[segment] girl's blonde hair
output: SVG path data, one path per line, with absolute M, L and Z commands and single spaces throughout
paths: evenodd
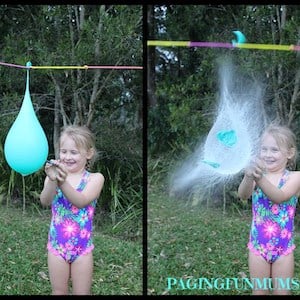
M 63 135 L 66 135 L 73 139 L 78 149 L 83 149 L 88 152 L 92 151 L 92 156 L 87 162 L 87 167 L 88 169 L 92 167 L 98 156 L 95 144 L 95 138 L 93 134 L 89 128 L 85 126 L 71 125 L 69 125 L 62 128 L 61 131 L 60 137 L 58 142 L 60 143 L 60 140 Z
M 296 140 L 296 136 L 288 126 L 275 124 L 270 124 L 265 130 L 263 134 L 263 137 L 265 134 L 269 134 L 273 136 L 279 147 L 282 150 L 292 154 L 292 156 L 288 159 L 287 164 L 287 168 L 293 171 L 296 167 L 296 163 L 298 154 Z

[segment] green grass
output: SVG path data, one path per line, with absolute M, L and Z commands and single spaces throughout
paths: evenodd
M 148 295 L 251 295 L 250 288 L 244 290 L 234 289 L 227 290 L 219 288 L 220 284 L 210 290 L 205 283 L 200 290 L 197 284 L 193 290 L 193 283 L 199 278 L 210 280 L 214 278 L 239 278 L 243 276 L 249 279 L 248 264 L 248 252 L 247 245 L 251 221 L 251 212 L 249 208 L 244 210 L 230 209 L 224 213 L 221 208 L 209 208 L 198 206 L 187 205 L 181 201 L 169 198 L 166 192 L 160 192 L 158 188 L 150 188 L 148 192 Z M 299 216 L 296 216 L 295 248 L 295 272 L 294 276 L 299 282 L 300 274 L 300 241 Z M 300 290 L 296 289 L 293 294 L 300 295 Z M 168 289 L 168 278 L 176 278 L 169 279 L 171 284 Z
M 8 208 L 2 206 L 0 212 L 0 238 L 1 242 L 0 265 L 0 295 L 51 295 L 51 288 L 48 275 L 46 246 L 49 226 L 50 222 L 50 209 L 42 210 L 27 209 L 24 215 L 20 208 Z M 92 289 L 92 294 L 97 295 L 142 295 L 142 242 L 138 239 L 133 241 L 121 239 L 111 234 L 106 234 L 102 232 L 112 232 L 108 227 L 104 230 L 100 229 L 96 223 L 94 229 L 94 240 L 95 248 L 93 253 L 94 257 L 94 271 Z

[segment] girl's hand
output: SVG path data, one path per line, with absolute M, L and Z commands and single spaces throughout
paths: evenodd
M 49 160 L 51 161 L 47 161 L 45 167 L 45 172 L 51 181 L 55 181 L 57 176 L 56 165 L 57 167 L 58 161 L 56 160 Z
M 59 185 L 63 184 L 66 179 L 68 174 L 67 170 L 63 164 L 59 162 L 56 166 L 56 171 L 57 171 L 56 175 L 56 179 L 57 179 Z
M 245 176 L 252 179 L 256 181 L 260 179 L 263 175 L 265 171 L 265 167 L 263 162 L 261 159 L 257 158 L 256 158 L 252 160 L 249 165 L 245 170 Z
M 265 166 L 262 160 L 257 158 L 255 164 L 255 166 L 253 172 L 254 180 L 256 181 L 260 180 L 263 176 L 265 172 Z
M 254 174 L 253 174 L 255 167 L 255 158 L 256 157 L 252 158 L 250 162 L 246 168 L 245 169 L 244 175 L 249 178 L 253 180 L 254 180 Z

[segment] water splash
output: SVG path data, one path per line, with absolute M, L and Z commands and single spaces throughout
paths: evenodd
M 239 174 L 247 165 L 255 154 L 256 155 L 259 138 L 266 124 L 266 118 L 264 113 L 263 98 L 263 85 L 240 74 L 237 69 L 230 60 L 221 62 L 219 70 L 219 77 L 220 87 L 218 108 L 216 112 L 215 120 L 205 140 L 200 142 L 194 153 L 181 163 L 179 167 L 171 174 L 170 185 L 170 190 L 172 195 L 191 193 L 195 191 L 199 191 L 203 194 L 218 184 L 230 181 Z

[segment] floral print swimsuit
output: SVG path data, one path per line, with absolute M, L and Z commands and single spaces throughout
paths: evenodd
M 252 210 L 253 216 L 249 239 L 248 248 L 257 255 L 261 255 L 268 263 L 274 263 L 280 256 L 290 254 L 295 248 L 293 235 L 294 225 L 294 219 L 296 208 L 297 200 L 296 196 L 291 197 L 289 200 L 279 204 L 274 203 L 263 193 L 261 189 L 257 187 L 252 194 Z M 280 181 L 278 188 L 281 188 L 285 183 L 290 172 L 286 169 Z
M 93 218 L 96 205 L 96 200 L 93 200 L 90 204 L 83 208 L 78 208 L 71 203 L 68 199 L 66 199 L 61 190 L 57 188 L 55 197 L 52 203 L 52 217 L 48 237 L 48 242 L 47 247 L 54 255 L 61 256 L 66 262 L 70 263 L 74 262 L 75 259 L 92 251 L 94 247 L 92 239 L 92 227 Z M 90 172 L 85 171 L 76 190 L 80 192 L 85 188 Z

